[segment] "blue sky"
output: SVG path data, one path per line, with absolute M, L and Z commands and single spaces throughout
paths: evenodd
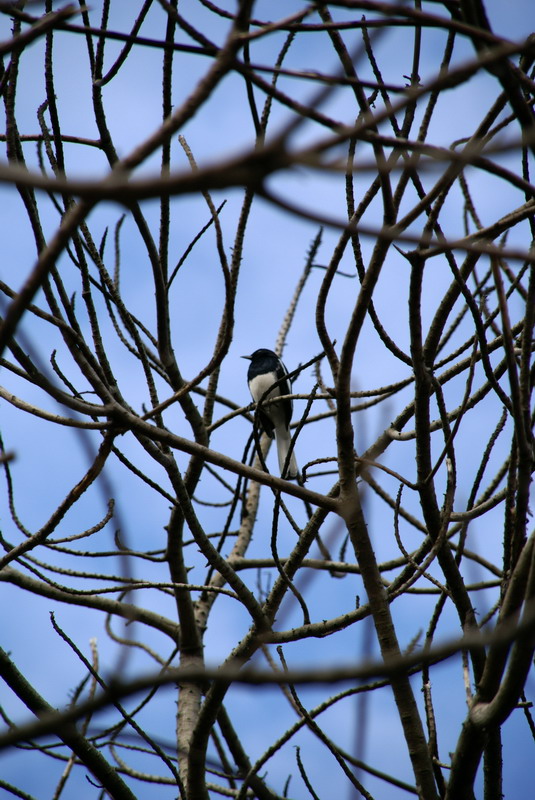
M 245 362 L 239 358 L 261 346 L 272 347 L 319 224 L 285 212 L 262 199 L 255 199 L 245 241 L 233 341 L 221 369 L 219 393 L 239 406 L 249 404 Z M 118 647 L 107 638 L 100 615 L 82 608 L 45 601 L 0 582 L 0 601 L 6 609 L 0 643 L 50 703 L 61 705 L 83 674 L 79 662 L 51 629 L 49 611 L 87 656 L 89 638 L 98 637 L 104 675 L 115 666 Z M 39 528 L 87 467 L 87 454 L 79 433 L 24 415 L 2 401 L 1 431 L 7 448 L 17 453 L 12 468 L 17 510 L 31 532 Z M 172 326 L 177 360 L 186 378 L 194 376 L 211 355 L 222 311 L 222 280 L 212 228 L 196 245 L 171 289 Z M 156 128 L 161 117 L 160 52 L 140 47 L 103 92 L 109 126 L 120 157 L 129 153 Z M 232 75 L 221 83 L 208 104 L 182 130 L 200 166 L 253 146 L 254 133 L 242 79 Z M 150 550 L 163 549 L 169 503 L 114 462 L 106 473 L 129 546 Z M 56 36 L 56 95 L 64 133 L 96 139 L 85 47 L 81 35 L 63 34 Z M 255 758 L 293 722 L 285 698 L 275 689 L 256 690 L 232 688 L 227 702 Z M 441 95 L 429 141 L 447 147 L 457 138 L 469 136 L 498 93 L 496 78 L 483 74 L 459 91 Z M 36 249 L 15 188 L 0 186 L 1 279 L 18 288 L 34 264 Z M 412 779 L 391 697 L 385 692 L 371 694 L 365 758 L 408 781 Z M 334 219 L 344 219 L 345 197 L 341 176 L 299 168 L 269 179 L 272 190 Z M 147 256 L 132 219 L 128 216 L 121 230 L 121 266 L 124 297 L 143 323 L 154 331 L 154 293 Z M 408 263 L 392 248 L 374 297 L 379 316 L 398 345 L 408 350 Z M 355 390 L 370 390 L 410 376 L 410 370 L 388 354 L 367 321 L 357 349 L 353 380 Z M 443 759 L 454 748 L 465 711 L 460 658 L 436 668 L 435 683 Z M 480 461 L 480 447 L 500 412 L 500 403 L 492 396 L 467 415 L 459 440 L 460 511 Z M 314 639 L 287 649 L 289 666 L 317 666 L 351 662 L 364 652 L 364 626 L 354 626 L 333 636 L 326 647 Z M 360 577 L 334 581 L 325 573 L 314 573 L 305 595 L 314 619 L 338 616 L 365 599 Z M 314 270 L 300 301 L 283 356 L 290 370 L 322 349 L 315 331 L 313 308 L 324 272 Z M 235 600 L 223 596 L 214 606 L 206 639 L 206 662 L 220 664 L 247 629 L 249 620 Z M 20 133 L 37 133 L 36 108 L 44 98 L 42 42 L 37 42 L 23 54 L 17 104 Z M 528 729 L 520 711 L 513 714 L 504 727 L 505 798 L 514 798 L 527 790 Z M 170 265 L 175 264 L 210 214 L 202 197 L 171 199 Z M 2 776 L 40 798 L 50 797 L 63 765 L 40 759 L 38 772 L 27 771 L 27 752 L 2 755 Z M 520 204 L 523 198 L 503 183 L 470 169 L 466 174 L 485 225 Z M 44 324 L 26 314 L 20 329 L 22 340 L 46 365 L 55 347 L 59 365 L 76 385 L 84 384 L 59 337 Z M 136 411 L 149 401 L 141 370 L 107 325 L 106 344 L 124 396 Z M 342 777 L 333 789 L 332 766 L 314 738 L 304 730 L 294 738 L 319 796 L 350 795 Z M 486 8 L 495 33 L 520 40 L 535 26 L 531 2 L 498 3 L 492 0 Z M 377 41 L 377 54 L 385 81 L 400 84 L 411 69 L 412 51 L 401 28 Z M 410 400 L 410 390 L 356 416 L 356 449 L 363 451 Z M 300 37 L 290 49 L 285 67 L 330 71 L 337 66 L 326 36 Z M 379 561 L 399 555 L 392 533 L 393 513 L 364 489 L 365 510 Z M 401 598 L 392 609 L 404 649 L 427 624 L 435 597 Z M 358 290 L 356 280 L 338 276 L 328 302 L 327 321 L 331 337 L 341 342 Z M 54 536 L 66 536 L 95 524 L 105 514 L 106 494 L 98 484 L 63 521 Z M 502 510 L 470 526 L 469 546 L 491 559 L 500 559 Z M 335 455 L 333 422 L 305 428 L 298 442 L 298 462 Z M 209 58 L 176 55 L 173 106 L 178 107 L 210 66 Z M 288 795 L 296 800 L 309 796 L 297 773 L 292 746 L 270 760 L 267 781 L 281 793 L 288 773 L 294 774 Z M 428 324 L 452 278 L 443 259 L 438 257 L 426 268 L 424 322 Z M 336 705 L 321 718 L 327 732 L 346 746 L 355 736 L 356 699 Z M 160 693 L 144 723 L 164 740 L 173 742 L 175 698 L 170 688 Z M 76 176 L 105 176 L 108 164 L 97 149 L 66 146 L 67 171 Z M 240 460 L 251 427 L 240 417 L 215 432 L 210 446 Z M 227 200 L 221 218 L 226 254 L 230 257 L 243 195 L 240 189 L 212 193 L 216 205 Z M 97 244 L 109 227 L 108 266 L 113 269 L 112 233 L 125 209 L 107 202 L 91 212 L 88 223 Z M 189 0 L 179 10 L 220 44 L 229 23 Z M 250 557 L 269 557 L 272 496 L 264 491 Z M 64 413 L 40 391 L 4 370 L 1 385 L 53 413 Z M 425 30 L 422 45 L 421 80 L 434 76 L 444 34 Z M 167 478 L 131 437 L 123 436 L 119 446 L 169 492 Z M 383 463 L 414 479 L 414 445 L 407 441 L 386 452 Z M 448 236 L 462 235 L 461 194 L 455 191 L 440 220 Z M 322 110 L 350 124 L 356 114 L 344 91 L 334 91 Z M 110 28 L 128 32 L 139 4 L 112 2 Z M 251 60 L 270 64 L 284 39 L 275 34 L 252 44 Z M 277 19 L 301 7 L 301 3 L 272 0 L 255 5 L 256 17 Z M 173 618 L 173 603 L 166 594 L 141 589 L 138 602 Z M 140 35 L 162 38 L 166 18 L 154 2 Z M 408 794 L 369 777 L 364 781 L 371 794 L 384 800 L 396 800 Z M 168 576 L 163 565 L 140 561 L 134 567 L 136 577 L 166 582 Z M 328 264 L 340 232 L 327 225 L 316 262 Z M 30 714 L 0 686 L 0 702 L 11 717 L 24 723 Z M 281 77 L 280 86 L 304 102 L 315 94 L 312 85 Z M 195 496 L 200 500 L 227 497 L 214 478 L 202 478 Z M 18 542 L 3 488 L 0 509 L 3 534 L 8 541 Z M 59 220 L 45 195 L 40 196 L 45 237 L 54 232 Z M 76 271 L 64 253 L 58 265 L 69 291 L 80 292 Z M 137 634 L 167 657 L 172 644 L 160 634 L 142 629 Z M 304 122 L 294 140 L 301 144 L 324 138 L 328 132 Z M 175 405 L 164 413 L 167 427 L 186 436 L 189 429 Z M 88 550 L 113 547 L 113 523 L 92 537 Z M 438 638 L 458 634 L 457 616 L 449 609 L 439 624 Z M 221 510 L 205 507 L 201 517 L 207 532 L 221 530 Z M 275 105 L 267 137 L 275 135 L 288 120 L 288 110 Z M 173 788 L 135 785 L 140 797 L 173 797 Z M 463 399 L 464 377 L 447 387 L 447 403 L 453 408 Z M 289 525 L 281 523 L 278 552 L 289 552 L 296 538 Z M 285 630 L 301 622 L 296 605 L 282 610 L 279 623 Z M 81 797 L 97 796 L 81 772 L 69 788 Z M 131 675 L 154 664 L 136 650 L 126 665 Z M 191 547 L 192 580 L 203 582 L 204 558 Z M 158 202 L 142 204 L 153 235 L 157 236 Z M 300 694 L 309 709 L 324 698 L 325 690 L 311 687 Z M 459 64 L 472 57 L 471 45 L 459 41 L 452 63 Z M 315 381 L 310 369 L 299 376 L 294 390 L 307 393 Z M 505 436 L 492 456 L 489 473 L 504 459 L 509 443 Z M 402 523 L 401 532 L 406 547 L 417 548 L 420 535 Z M 173 167 L 186 170 L 188 162 L 174 137 Z M 508 242 L 527 248 L 526 226 L 518 226 Z M 354 179 L 357 198 L 365 191 L 372 178 L 366 173 Z M 372 205 L 364 223 L 380 226 L 380 205 Z M 484 613 L 492 605 L 493 593 L 478 595 L 478 611 Z M 110 41 L 104 61 L 109 68 L 121 46 Z M 35 144 L 24 145 L 28 165 L 37 167 Z M 290 497 L 288 507 L 303 524 L 302 504 Z M 159 156 L 140 167 L 139 174 L 155 174 Z M 0 40 L 10 38 L 9 19 L 0 17 Z M 375 240 L 363 236 L 363 260 L 369 259 Z M 310 488 L 327 491 L 332 477 L 317 478 Z M 90 4 L 90 15 L 97 25 L 102 0 Z M 403 501 L 416 514 L 418 502 L 406 491 Z M 256 591 L 256 573 L 239 574 Z M 340 545 L 340 534 L 333 522 L 333 553 Z M 347 250 L 340 269 L 355 268 Z M 384 485 L 395 494 L 398 483 L 384 476 Z M 99 437 L 85 434 L 84 442 L 97 447 Z M 357 67 L 361 76 L 370 77 L 364 60 Z M 305 401 L 296 401 L 296 419 L 302 413 Z M 268 465 L 275 470 L 275 453 L 269 453 Z M 420 684 L 415 680 L 414 691 L 421 704 Z M 170 392 L 160 381 L 161 400 Z M 469 336 L 468 321 L 458 339 Z M 471 581 L 483 578 L 476 566 Z M 513 313 L 521 317 L 522 307 L 512 305 Z M 421 232 L 420 219 L 411 230 Z M 233 11 L 234 2 L 220 5 Z M 436 456 L 443 442 L 437 437 Z M 437 4 L 423 3 L 432 12 Z M 85 334 L 89 325 L 81 314 Z

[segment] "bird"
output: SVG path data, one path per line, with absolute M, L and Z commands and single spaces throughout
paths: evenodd
M 251 362 L 248 369 L 247 376 L 249 388 L 253 399 L 257 404 L 262 399 L 267 400 L 278 396 L 290 394 L 292 390 L 291 382 L 288 376 L 288 372 L 280 358 L 271 349 L 261 348 L 256 350 L 251 355 L 241 356 Z M 272 439 L 274 434 L 277 446 L 279 466 L 282 477 L 292 480 L 298 478 L 298 469 L 296 460 L 293 450 L 285 474 L 284 469 L 291 441 L 291 436 L 289 428 L 293 410 L 293 402 L 289 398 L 283 400 L 279 403 L 272 403 L 261 407 L 258 412 L 262 428 Z M 273 384 L 284 378 L 273 390 L 266 394 Z

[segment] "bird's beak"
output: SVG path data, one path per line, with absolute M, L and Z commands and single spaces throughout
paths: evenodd
M 250 360 L 252 359 L 252 356 L 250 355 L 242 355 L 244 356 L 240 356 L 245 359 Z

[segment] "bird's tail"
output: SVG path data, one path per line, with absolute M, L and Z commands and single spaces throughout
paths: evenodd
M 298 468 L 294 452 L 292 451 L 288 467 L 285 475 L 283 475 L 283 469 L 285 464 L 291 441 L 291 437 L 290 433 L 286 427 L 278 426 L 275 430 L 278 458 L 280 471 L 282 476 L 289 480 L 294 480 L 298 475 Z

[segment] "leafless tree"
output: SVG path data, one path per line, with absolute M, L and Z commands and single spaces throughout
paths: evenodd
M 0 780 L 6 796 L 31 797 L 39 774 L 44 796 L 216 798 L 343 797 L 495 800 L 529 782 L 529 764 L 510 777 L 508 761 L 535 736 L 528 681 L 535 645 L 535 555 L 529 503 L 532 471 L 535 295 L 535 191 L 531 176 L 535 137 L 534 39 L 511 39 L 493 30 L 482 0 L 213 3 L 209 0 L 104 1 L 66 6 L 46 2 L 1 2 L 3 64 L 0 81 L 4 117 L 1 238 L 2 555 L 0 577 L 6 627 L 0 652 L 4 763 L 28 764 L 15 783 L 7 772 Z M 293 442 L 301 471 L 298 481 L 280 479 L 254 404 L 247 403 L 246 369 L 237 356 L 267 345 L 281 355 L 288 342 L 294 390 Z M 275 238 L 282 260 L 271 263 Z M 18 654 L 23 639 L 33 657 Z

